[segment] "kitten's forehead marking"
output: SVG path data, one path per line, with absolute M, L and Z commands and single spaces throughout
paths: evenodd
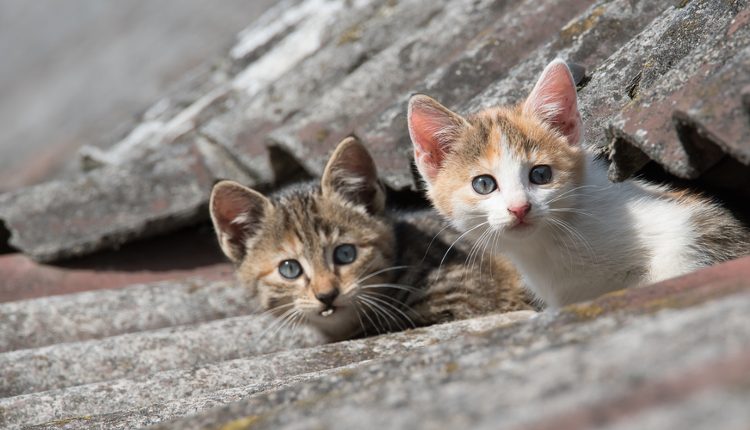
M 301 255 L 304 249 L 304 245 L 302 239 L 299 235 L 295 230 L 290 230 L 292 231 L 287 231 L 284 237 L 284 240 L 279 243 L 280 249 L 283 253 L 296 256 Z
M 501 113 L 496 116 L 496 123 L 498 128 L 502 131 L 505 147 L 503 148 L 506 153 L 513 156 L 517 160 L 529 158 L 536 145 L 522 129 L 525 124 L 517 124 L 512 120 L 510 116 L 504 113 Z
M 524 175 L 526 168 L 527 161 L 517 152 L 512 150 L 506 141 L 504 142 L 503 149 L 505 155 L 501 160 L 499 167 L 499 182 L 504 185 L 500 188 L 508 205 L 522 204 L 528 200 L 525 189 L 526 185 Z

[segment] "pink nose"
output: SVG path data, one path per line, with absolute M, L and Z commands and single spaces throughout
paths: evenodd
M 518 220 L 523 221 L 524 217 L 528 214 L 532 206 L 528 203 L 525 204 L 520 206 L 509 207 L 508 210 L 511 213 L 515 215 Z

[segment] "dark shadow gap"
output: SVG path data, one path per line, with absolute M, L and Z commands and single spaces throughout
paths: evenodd
M 18 252 L 19 251 L 10 245 L 11 232 L 6 226 L 3 220 L 0 220 L 0 254 L 5 254 Z
M 283 148 L 277 145 L 268 145 L 268 154 L 274 177 L 273 189 L 277 189 L 286 185 L 313 179 L 315 177 L 308 172 L 294 156 Z
M 668 172 L 658 163 L 651 161 L 635 174 L 634 178 L 641 179 L 654 183 L 667 185 L 680 189 L 690 189 L 714 198 L 729 210 L 746 225 L 750 228 L 750 189 L 745 186 L 750 182 L 750 166 L 746 166 L 726 155 L 725 157 L 708 170 L 698 179 L 689 180 L 678 178 Z
M 191 270 L 227 262 L 227 260 L 219 248 L 213 227 L 210 223 L 203 222 L 170 233 L 130 242 L 123 245 L 116 249 L 102 251 L 89 255 L 56 262 L 51 265 L 63 268 L 74 269 L 88 269 L 100 271 L 118 271 L 122 272 L 139 271 L 159 272 L 179 270 Z
M 427 209 L 431 207 L 431 205 L 429 201 L 423 193 L 410 190 L 411 189 L 395 190 L 387 187 L 387 193 L 386 204 L 389 208 L 401 210 L 416 210 Z
M 674 113 L 674 120 L 675 128 L 680 142 L 688 158 L 689 165 L 698 173 L 702 174 L 712 168 L 724 158 L 724 150 L 715 142 L 716 137 L 712 135 L 686 114 L 679 111 Z
M 623 181 L 632 176 L 651 161 L 649 157 L 632 142 L 630 136 L 613 127 L 608 130 L 608 135 L 611 142 L 609 148 L 609 159 L 611 162 L 608 167 L 608 175 L 610 180 L 617 182 Z

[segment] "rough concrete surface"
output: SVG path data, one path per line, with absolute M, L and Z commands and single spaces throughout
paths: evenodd
M 30 422 L 40 423 L 66 416 L 90 414 L 102 414 L 150 406 L 153 411 L 161 405 L 163 415 L 180 416 L 173 409 L 177 405 L 184 407 L 184 403 L 205 401 L 206 397 L 214 396 L 217 402 L 230 391 L 241 392 L 246 396 L 267 390 L 271 386 L 284 384 L 309 374 L 315 374 L 357 362 L 398 354 L 504 325 L 533 316 L 535 312 L 521 311 L 516 313 L 488 317 L 379 337 L 304 349 L 294 349 L 252 357 L 217 362 L 190 368 L 157 372 L 146 377 L 115 380 L 76 386 L 70 388 L 16 396 L 0 401 L 0 410 L 4 410 L 9 423 Z M 252 337 L 235 339 L 237 343 L 254 342 Z M 103 391 L 109 392 L 105 398 L 100 395 Z
M 112 377 L 91 382 L 75 381 L 47 392 L 29 388 L 0 401 L 4 425 L 14 428 L 22 423 L 38 425 L 34 428 L 133 428 L 163 422 L 160 428 L 308 428 L 312 427 L 415 428 L 590 428 L 623 426 L 628 420 L 655 428 L 660 423 L 687 423 L 687 428 L 705 428 L 702 421 L 687 422 L 687 404 L 708 412 L 722 398 L 735 405 L 748 399 L 746 389 L 750 349 L 747 310 L 750 305 L 747 258 L 656 285 L 611 294 L 589 303 L 574 305 L 557 312 L 498 315 L 359 340 L 325 345 L 287 344 L 275 352 L 247 348 L 241 357 L 215 356 L 202 363 L 160 366 L 122 376 L 111 370 Z M 96 362 L 103 349 L 123 353 L 153 337 L 152 331 L 102 339 L 89 345 L 90 357 L 69 371 L 74 374 Z M 15 353 L 62 357 L 85 343 L 58 345 Z M 206 333 L 205 324 L 183 327 L 174 334 L 205 347 L 192 332 Z M 746 412 L 720 417 L 727 427 L 745 422 Z M 235 338 L 235 343 L 257 344 L 254 337 Z M 161 355 L 174 356 L 166 346 Z M 285 338 L 296 336 L 282 328 Z

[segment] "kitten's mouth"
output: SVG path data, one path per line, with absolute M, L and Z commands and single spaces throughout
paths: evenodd
M 334 307 L 330 307 L 320 312 L 319 315 L 323 317 L 327 317 L 331 315 L 335 312 L 335 308 Z

